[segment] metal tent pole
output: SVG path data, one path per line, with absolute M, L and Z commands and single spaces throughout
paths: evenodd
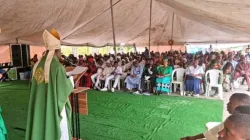
M 173 36 L 174 26 L 174 14 L 173 12 L 172 19 L 172 27 L 171 36 L 171 40 L 173 40 Z M 172 45 L 174 44 L 171 44 L 171 52 L 172 50 Z
M 113 3 L 112 5 L 113 1 L 114 0 L 110 0 L 111 12 L 112 25 L 113 37 L 114 46 L 113 47 L 115 55 L 115 60 L 117 60 L 117 55 L 116 48 L 116 44 L 115 31 L 114 22 L 113 9 Z
M 151 29 L 152 15 L 152 0 L 150 0 L 150 17 L 149 30 L 149 54 L 150 56 L 151 48 Z

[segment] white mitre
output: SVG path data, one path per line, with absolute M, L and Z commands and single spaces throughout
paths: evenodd
M 43 38 L 45 45 L 47 51 L 49 51 L 45 62 L 44 71 L 44 75 L 45 83 L 48 83 L 49 81 L 49 75 L 51 62 L 54 56 L 55 52 L 55 50 L 59 49 L 61 48 L 60 43 L 60 37 L 56 30 L 52 28 L 51 33 L 46 30 L 45 30 L 43 34 Z M 33 76 L 34 76 L 36 68 L 40 61 L 37 63 L 36 64 L 33 69 Z

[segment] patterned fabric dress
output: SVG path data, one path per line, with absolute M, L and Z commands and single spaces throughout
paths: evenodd
M 0 109 L 0 140 L 7 140 L 7 131 L 5 127 L 5 125 L 3 119 L 1 115 L 2 109 L 1 111 L 1 106 Z
M 156 81 L 157 89 L 155 90 L 162 92 L 168 93 L 170 92 L 171 84 L 171 77 L 172 71 L 173 71 L 171 66 L 166 67 L 162 66 L 159 66 L 157 69 L 158 75 L 168 75 L 170 76 L 165 76 L 161 78 L 157 78 Z
M 223 90 L 226 91 L 230 91 L 231 89 L 231 82 L 232 84 L 231 80 L 232 82 L 232 78 L 231 74 L 224 74 L 223 76 L 224 80 L 223 85 Z

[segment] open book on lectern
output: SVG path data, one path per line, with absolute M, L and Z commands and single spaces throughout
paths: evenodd
M 88 68 L 86 67 L 77 66 L 77 68 L 76 66 L 73 70 L 66 72 L 67 77 L 68 76 L 72 76 L 84 73 L 86 72 Z
M 73 78 L 75 85 L 77 85 L 80 83 L 80 80 L 85 73 L 87 72 L 88 68 L 86 67 L 76 66 L 78 67 L 66 67 L 66 72 L 67 70 L 66 74 L 68 77 L 73 76 Z M 76 87 L 78 86 L 74 86 Z

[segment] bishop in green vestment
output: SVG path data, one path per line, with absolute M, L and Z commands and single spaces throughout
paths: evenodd
M 25 140 L 71 140 L 71 126 L 70 122 L 71 118 L 71 108 L 70 103 L 68 97 L 73 90 L 73 86 L 70 80 L 66 76 L 66 72 L 64 68 L 59 61 L 58 57 L 60 57 L 60 38 L 58 33 L 54 30 L 52 30 L 52 34 L 45 30 L 43 36 L 45 44 L 47 51 L 46 55 L 41 58 L 35 65 L 33 69 L 32 85 L 31 85 L 29 106 Z

